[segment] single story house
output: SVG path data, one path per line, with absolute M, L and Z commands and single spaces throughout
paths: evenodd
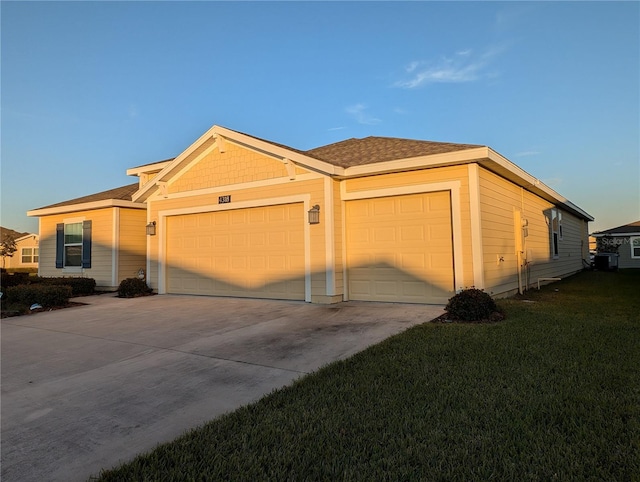
M 20 233 L 13 230 L 2 228 L 2 235 L 8 234 L 13 237 L 16 245 L 16 250 L 12 256 L 7 256 L 3 258 L 3 268 L 9 269 L 22 268 L 37 268 L 39 255 L 39 235 L 32 233 Z
M 105 290 L 115 290 L 123 279 L 133 277 L 146 266 L 146 253 L 147 241 L 144 228 L 147 216 L 145 204 L 132 202 L 132 196 L 138 189 L 138 183 L 129 185 L 47 206 L 27 213 L 39 217 L 40 248 L 39 267 L 39 276 L 82 276 L 94 278 L 98 287 Z
M 598 245 L 602 248 L 601 251 L 609 251 L 618 254 L 618 268 L 640 268 L 640 220 L 625 225 L 593 233 L 592 236 L 596 238 Z
M 424 303 L 444 303 L 458 290 L 475 286 L 499 297 L 521 291 L 542 278 L 564 277 L 581 270 L 588 255 L 588 222 L 594 219 L 580 208 L 487 146 L 380 137 L 355 138 L 304 151 L 214 125 L 175 158 L 129 169 L 126 174 L 138 177 L 137 184 L 29 211 L 27 215 L 40 217 L 40 274 L 46 276 L 77 274 L 95 277 L 99 285 L 112 286 L 143 268 L 149 286 L 160 294 L 167 293 L 302 300 L 315 303 L 333 303 L 349 300 Z

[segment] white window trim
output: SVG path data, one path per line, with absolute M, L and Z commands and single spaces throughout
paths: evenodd
M 76 267 L 64 266 L 64 263 L 66 263 L 66 257 L 63 251 L 63 262 L 62 274 L 73 274 L 84 273 L 84 269 L 82 268 L 82 264 Z M 81 217 L 67 218 L 62 220 L 62 222 L 65 226 L 68 224 L 72 224 L 83 223 L 87 219 L 83 216 Z M 66 243 L 63 243 L 63 250 L 66 245 Z M 64 230 L 63 233 L 64 236 Z
M 637 239 L 640 243 L 640 236 L 630 236 L 629 240 L 630 248 L 631 252 L 630 252 L 632 260 L 633 259 L 640 259 L 640 255 L 636 256 L 634 254 L 634 246 L 633 242 Z

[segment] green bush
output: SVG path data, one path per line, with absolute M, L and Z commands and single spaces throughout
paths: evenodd
M 29 277 L 29 273 L 18 273 L 10 274 L 3 270 L 0 275 L 0 285 L 4 288 L 15 286 L 22 284 L 27 284 Z
M 96 284 L 95 279 L 91 278 L 77 277 L 30 277 L 25 281 L 30 284 L 41 284 L 50 286 L 57 285 L 68 286 L 72 288 L 72 296 L 84 296 L 93 294 L 95 290 Z
M 148 287 L 145 281 L 137 278 L 129 278 L 122 280 L 118 288 L 118 296 L 124 298 L 131 298 L 141 296 L 145 296 L 151 294 L 152 290 Z
M 30 306 L 36 303 L 40 304 L 43 308 L 68 305 L 69 298 L 72 296 L 72 288 L 69 286 L 36 284 L 30 284 L 28 285 L 21 285 L 8 287 L 6 291 L 7 302 L 21 305 Z
M 448 303 L 445 308 L 449 318 L 461 321 L 474 321 L 491 320 L 496 318 L 495 313 L 499 314 L 499 310 L 496 304 L 490 295 L 479 289 L 465 289 L 448 300 Z

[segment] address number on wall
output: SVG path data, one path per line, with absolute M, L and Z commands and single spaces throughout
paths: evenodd
M 222 196 L 219 196 L 219 204 L 230 203 L 231 201 L 231 195 L 226 195 Z

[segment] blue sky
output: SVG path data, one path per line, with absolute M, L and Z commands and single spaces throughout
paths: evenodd
M 640 219 L 640 2 L 53 2 L 1 2 L 1 224 L 19 231 L 37 231 L 37 219 L 26 217 L 27 210 L 134 182 L 125 169 L 177 155 L 215 123 L 303 150 L 354 137 L 387 136 L 488 145 L 597 218 L 590 230 L 604 229 Z

